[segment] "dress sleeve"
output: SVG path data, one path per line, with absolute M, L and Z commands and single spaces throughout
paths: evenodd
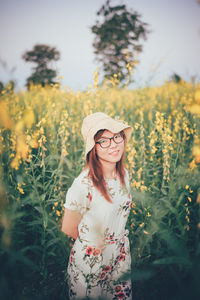
M 76 211 L 83 215 L 89 209 L 89 205 L 90 201 L 89 202 L 90 195 L 89 195 L 87 187 L 77 178 L 76 178 L 67 192 L 65 201 L 64 206 L 65 208 Z

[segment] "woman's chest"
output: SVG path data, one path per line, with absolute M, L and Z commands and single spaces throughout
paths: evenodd
M 118 185 L 110 184 L 106 186 L 110 197 L 112 201 L 112 203 L 107 201 L 101 194 L 98 190 L 94 189 L 91 192 L 90 198 L 92 199 L 90 205 L 90 211 L 94 214 L 103 215 L 101 216 L 110 215 L 111 217 L 119 215 L 123 216 L 122 215 L 126 216 L 129 212 L 131 207 L 132 201 L 131 196 L 126 187 L 122 187 Z

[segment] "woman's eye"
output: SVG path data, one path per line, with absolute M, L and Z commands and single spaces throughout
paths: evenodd
M 106 140 L 100 140 L 99 143 L 102 144 L 106 142 Z

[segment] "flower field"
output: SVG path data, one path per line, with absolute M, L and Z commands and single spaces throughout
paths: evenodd
M 131 212 L 127 226 L 131 246 L 132 264 L 133 295 L 135 300 L 154 299 L 198 299 L 200 292 L 199 280 L 200 274 L 200 84 L 166 82 L 163 86 L 131 90 L 106 87 L 99 88 L 96 79 L 94 85 L 84 92 L 74 92 L 56 85 L 52 87 L 33 87 L 29 90 L 16 93 L 8 90 L 0 96 L 0 228 L 0 290 L 5 299 L 67 299 L 67 284 L 65 276 L 71 245 L 70 239 L 61 232 L 60 228 L 66 191 L 84 166 L 83 143 L 80 130 L 83 118 L 90 113 L 101 111 L 120 119 L 126 120 L 133 128 L 132 138 L 127 146 L 126 166 L 129 172 L 133 200 Z

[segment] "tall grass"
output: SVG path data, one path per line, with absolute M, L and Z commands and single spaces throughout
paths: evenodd
M 84 165 L 83 144 L 80 129 L 82 120 L 87 114 L 97 111 L 103 111 L 114 117 L 118 116 L 133 126 L 133 132 L 131 140 L 127 147 L 126 167 L 129 171 L 133 198 L 132 210 L 127 224 L 131 244 L 133 291 L 134 299 L 183 299 L 188 298 L 197 299 L 200 294 L 198 279 L 200 274 L 200 243 L 199 239 L 200 225 L 200 179 L 200 86 L 182 82 L 181 84 L 167 83 L 160 87 L 145 88 L 132 91 L 126 89 L 108 88 L 99 89 L 97 83 L 85 92 L 74 92 L 62 89 L 58 86 L 42 88 L 34 86 L 31 90 L 17 93 L 9 92 L 3 94 L 0 99 L 0 117 L 1 121 L 0 154 L 1 158 L 0 223 L 1 250 L 0 257 L 1 272 L 0 279 L 0 289 L 5 299 L 67 299 L 67 284 L 65 277 L 71 242 L 60 230 L 65 195 L 67 190 Z

